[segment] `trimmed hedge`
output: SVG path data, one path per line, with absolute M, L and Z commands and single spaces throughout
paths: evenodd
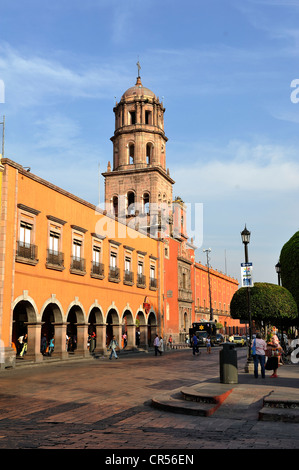
M 296 302 L 298 310 L 299 312 L 299 231 L 292 236 L 288 242 L 286 242 L 281 251 L 280 255 L 281 273 L 281 277 L 282 285 L 291 292 Z
M 252 320 L 258 322 L 273 323 L 277 322 L 282 323 L 285 325 L 296 320 L 298 315 L 297 305 L 291 293 L 284 287 L 269 283 L 255 283 L 253 287 L 250 290 L 250 298 L 251 314 Z M 248 314 L 247 293 L 247 287 L 242 287 L 233 295 L 230 306 L 231 314 L 232 318 L 237 319 L 249 320 Z

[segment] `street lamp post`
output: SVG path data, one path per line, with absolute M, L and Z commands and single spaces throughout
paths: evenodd
M 209 249 L 203 249 L 203 252 L 205 252 L 207 256 L 207 262 L 208 272 L 208 276 L 209 294 L 210 312 L 210 321 L 213 321 L 213 312 L 212 301 L 211 290 L 210 277 L 209 260 L 209 253 L 211 252 L 211 248 L 207 248 Z
M 278 276 L 278 284 L 280 287 L 281 283 L 281 265 L 279 261 L 275 266 L 276 271 Z
M 249 323 L 249 341 L 248 350 L 246 371 L 249 372 L 249 364 L 252 364 L 253 361 L 251 353 L 252 333 L 252 322 L 251 315 L 250 294 L 250 287 L 247 286 L 247 304 Z M 247 229 L 245 224 L 245 227 L 241 234 L 242 241 L 244 245 L 245 253 L 245 264 L 249 263 L 248 256 L 248 245 L 250 242 L 250 238 L 251 232 Z

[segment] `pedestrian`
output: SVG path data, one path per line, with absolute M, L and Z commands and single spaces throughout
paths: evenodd
M 45 355 L 47 346 L 47 340 L 46 335 L 45 333 L 42 337 L 41 342 L 41 352 L 44 356 Z
M 253 338 L 251 347 L 252 349 L 252 355 L 254 363 L 254 374 L 255 378 L 258 378 L 258 366 L 260 363 L 261 371 L 261 377 L 265 379 L 265 353 L 267 349 L 267 345 L 266 343 L 259 332 L 257 332 L 255 338 Z
M 110 360 L 112 359 L 112 355 L 114 355 L 115 358 L 118 359 L 118 357 L 116 353 L 116 348 L 118 347 L 118 343 L 114 334 L 113 337 L 108 347 L 108 350 L 111 350 L 111 353 L 109 358 Z
M 279 362 L 279 358 L 281 353 L 281 349 L 282 349 L 279 343 L 278 339 L 276 335 L 273 335 L 267 345 L 267 353 L 266 353 L 268 357 L 267 362 L 265 368 L 267 370 L 273 371 L 272 375 L 269 377 L 273 378 L 277 378 L 277 371 Z
M 140 331 L 136 331 L 136 346 L 139 347 L 140 343 Z
M 155 355 L 156 356 L 157 356 L 159 351 L 159 343 L 160 343 L 158 334 L 157 333 L 154 341 Z
M 89 349 L 91 354 L 93 354 L 96 346 L 96 333 L 93 331 L 90 337 L 90 342 Z
M 18 338 L 17 347 L 17 352 L 19 356 L 21 352 L 23 347 L 23 341 L 24 335 L 22 335 Z
M 52 337 L 49 343 L 49 348 L 48 353 L 50 357 L 52 353 L 53 353 L 54 349 L 54 337 Z
M 195 357 L 195 354 L 199 355 L 198 343 L 198 339 L 195 333 L 194 333 L 192 338 L 192 342 L 193 354 Z
M 162 336 L 160 336 L 159 345 L 158 352 L 159 350 L 159 352 L 161 356 L 164 351 L 164 344 Z
M 169 348 L 172 349 L 173 345 L 173 340 L 172 335 L 170 335 L 168 340 Z
M 208 336 L 206 341 L 207 353 L 207 354 L 211 354 L 211 340 L 210 336 Z
M 125 349 L 127 345 L 127 336 L 126 332 L 124 333 L 122 339 L 123 337 L 123 349 Z
M 27 351 L 28 337 L 27 333 L 26 333 L 23 338 L 23 343 L 22 341 L 23 346 L 20 354 L 20 358 L 21 356 L 22 358 Z

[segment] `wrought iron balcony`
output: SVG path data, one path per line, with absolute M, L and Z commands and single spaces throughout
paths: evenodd
M 109 267 L 109 273 L 108 280 L 112 282 L 120 282 L 120 269 L 118 267 L 110 266 Z
M 156 278 L 150 278 L 149 288 L 152 290 L 156 290 L 157 288 L 157 284 L 158 282 Z
M 134 273 L 130 271 L 126 270 L 124 270 L 123 283 L 129 285 L 133 285 L 134 281 Z
M 71 263 L 70 270 L 72 273 L 79 274 L 86 274 L 86 269 L 85 271 L 86 265 L 86 260 L 82 258 L 74 256 L 72 256 L 71 259 Z
M 17 261 L 30 264 L 37 264 L 38 261 L 37 256 L 37 246 L 32 244 L 26 243 L 22 241 L 18 241 L 17 244 L 16 261 Z
M 138 274 L 137 277 L 137 287 L 145 288 L 146 286 L 146 276 L 143 274 Z
M 92 262 L 91 271 L 91 277 L 96 277 L 102 279 L 104 278 L 104 264 L 99 262 Z
M 48 249 L 47 252 L 47 267 L 62 268 L 64 268 L 64 253 Z

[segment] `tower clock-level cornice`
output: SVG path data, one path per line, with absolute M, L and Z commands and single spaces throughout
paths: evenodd
M 120 135 L 127 134 L 138 133 L 142 133 L 155 134 L 161 136 L 165 142 L 169 141 L 164 132 L 164 131 L 157 127 L 153 126 L 149 126 L 145 127 L 145 126 L 141 124 L 136 124 L 138 125 L 127 125 L 119 128 L 115 130 L 114 135 L 110 139 L 113 143 Z
M 162 168 L 158 167 L 147 167 L 145 168 L 120 170 L 116 170 L 102 173 L 102 176 L 107 177 L 111 177 L 120 176 L 131 175 L 134 171 L 134 174 L 141 174 L 153 172 L 157 172 L 171 184 L 175 184 L 175 182 Z

